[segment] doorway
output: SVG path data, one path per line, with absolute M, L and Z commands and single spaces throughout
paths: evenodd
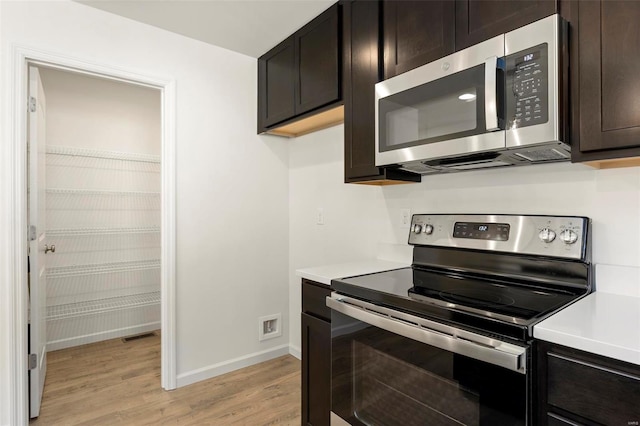
M 161 237 L 161 327 L 163 331 L 161 345 L 161 383 L 164 390 L 176 389 L 175 304 L 175 138 L 174 130 L 175 116 L 175 81 L 169 78 L 152 77 L 99 64 L 26 48 L 16 47 L 12 56 L 13 72 L 10 77 L 11 85 L 14 89 L 9 98 L 11 114 L 11 141 L 6 151 L 12 161 L 7 163 L 6 175 L 10 177 L 7 187 L 11 189 L 11 195 L 14 200 L 13 207 L 6 215 L 10 231 L 7 245 L 13 248 L 13 255 L 7 258 L 7 276 L 14 277 L 12 281 L 15 285 L 8 299 L 1 303 L 12 319 L 12 334 L 8 336 L 8 347 L 12 348 L 11 369 L 12 373 L 7 382 L 12 391 L 8 396 L 10 410 L 9 417 L 12 424 L 26 424 L 28 420 L 28 381 L 25 373 L 28 369 L 28 359 L 24 355 L 27 350 L 28 334 L 28 272 L 27 257 L 19 255 L 27 252 L 28 241 L 24 236 L 28 226 L 26 214 L 27 208 L 27 109 L 24 101 L 28 99 L 28 69 L 31 65 L 67 71 L 156 89 L 160 91 L 162 108 L 161 125 L 161 208 L 160 233 Z
M 37 357 L 30 371 L 30 417 L 38 417 L 46 369 L 46 353 L 120 337 L 140 335 L 160 330 L 160 170 L 161 92 L 157 89 L 58 69 L 30 66 L 29 71 L 30 110 L 29 119 L 29 177 L 29 214 L 31 233 L 30 264 L 37 264 L 38 268 L 30 270 L 30 295 L 44 293 L 39 297 L 30 297 L 31 319 L 42 317 L 39 321 L 30 321 L 30 355 Z

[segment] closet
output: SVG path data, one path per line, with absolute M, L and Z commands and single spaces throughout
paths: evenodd
M 57 249 L 47 259 L 47 339 L 48 351 L 119 337 L 149 332 L 160 328 L 160 94 L 157 90 L 74 73 L 46 69 L 41 72 L 47 98 L 46 197 L 46 215 L 48 239 Z

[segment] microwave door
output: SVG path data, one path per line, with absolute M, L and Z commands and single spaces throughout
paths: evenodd
M 500 36 L 377 84 L 375 109 L 376 125 L 376 166 L 383 166 L 435 159 L 505 148 L 505 139 L 498 101 L 498 63 L 504 52 L 504 36 Z

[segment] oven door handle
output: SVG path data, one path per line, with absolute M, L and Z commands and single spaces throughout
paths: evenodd
M 479 335 L 418 317 L 334 293 L 326 298 L 326 305 L 331 309 L 350 317 L 395 334 L 451 352 L 482 361 L 524 374 L 526 373 L 526 360 L 527 348 Z

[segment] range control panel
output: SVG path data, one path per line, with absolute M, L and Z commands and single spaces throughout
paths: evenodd
M 505 58 L 506 66 L 506 110 L 507 128 L 512 129 L 530 126 L 547 122 L 549 118 L 548 91 L 549 79 L 549 70 L 547 54 L 548 48 L 547 43 L 509 55 Z
M 589 219 L 585 217 L 571 216 L 504 215 L 477 215 L 417 214 L 412 217 L 408 244 L 417 245 L 464 248 L 577 259 L 584 260 L 589 229 Z

